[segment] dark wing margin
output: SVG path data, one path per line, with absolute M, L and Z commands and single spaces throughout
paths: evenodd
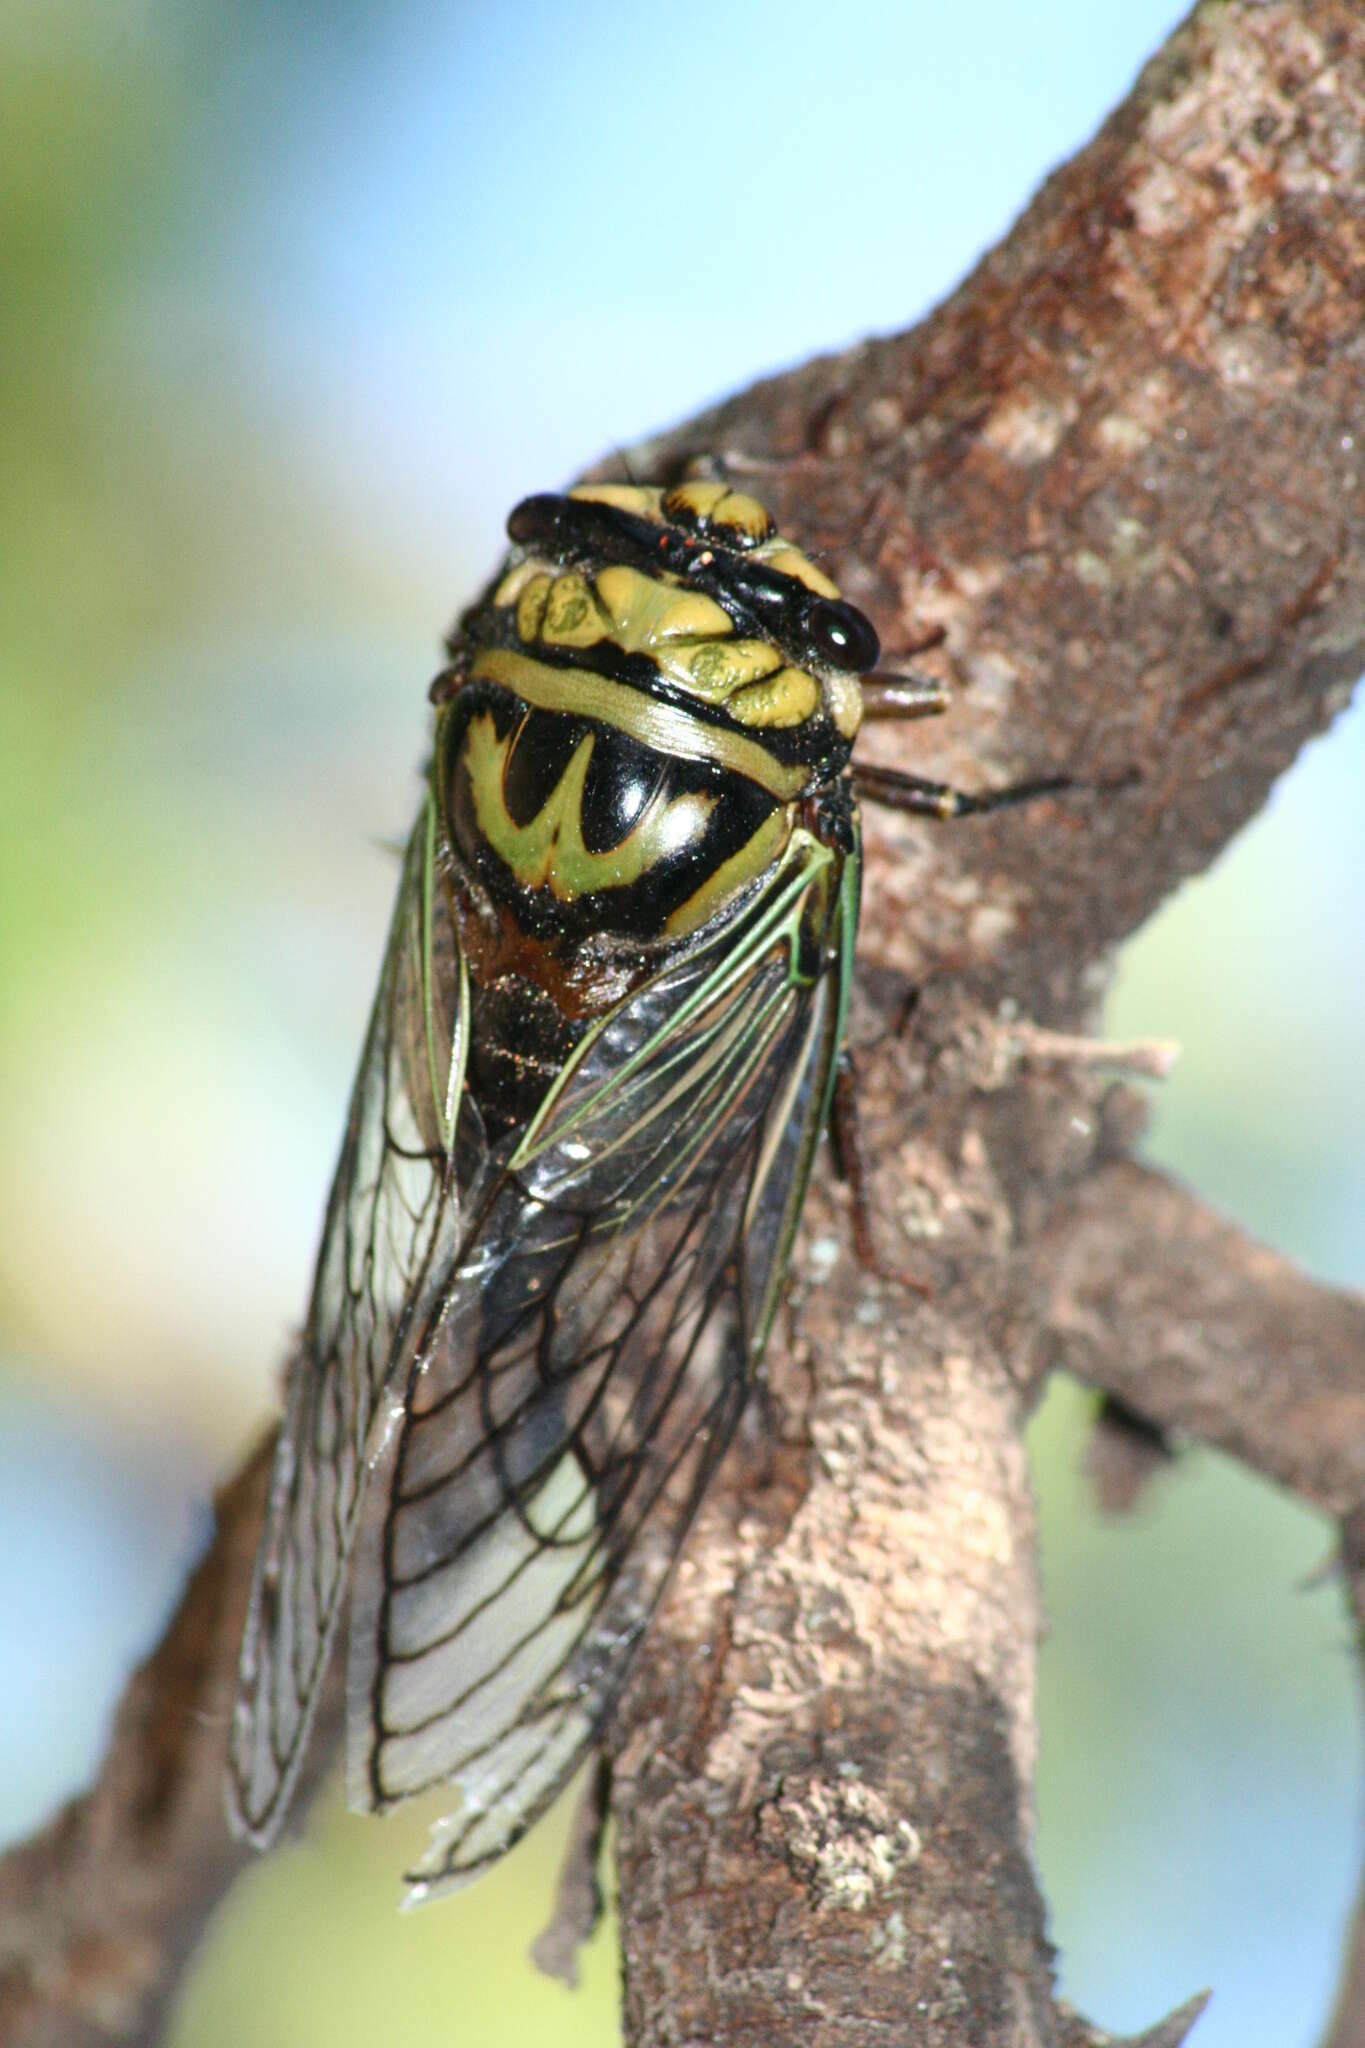
M 399 1425 L 388 1439 L 367 1500 L 356 1575 L 348 1682 L 347 1795 L 352 1805 L 379 1810 L 436 1785 L 452 1784 L 459 1802 L 408 1879 L 410 1904 L 462 1885 L 503 1852 L 545 1808 L 594 1742 L 745 1402 L 771 1322 L 841 1043 L 856 915 L 856 866 L 800 831 L 774 877 L 721 940 L 698 946 L 644 985 L 583 1042 L 526 1133 L 418 1352 Z
M 289 1365 L 285 1404 L 250 1597 L 228 1747 L 228 1810 L 233 1829 L 261 1847 L 274 1837 L 287 1809 L 335 1636 L 369 1469 L 395 1414 L 391 1386 L 404 1386 L 412 1333 L 447 1280 L 455 1257 L 459 1203 L 451 1181 L 449 1140 L 466 1061 L 469 1006 L 466 974 L 434 883 L 434 815 L 430 795 L 406 849 L 398 897 L 327 1210 L 307 1326 Z

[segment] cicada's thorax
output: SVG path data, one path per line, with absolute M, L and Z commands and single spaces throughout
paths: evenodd
M 857 677 L 877 662 L 874 630 L 805 556 L 778 536 L 763 506 L 719 482 L 692 482 L 669 489 L 606 485 L 524 500 L 507 523 L 515 551 L 486 597 L 466 615 L 435 693 L 441 706 L 431 770 L 453 914 L 474 990 L 476 1066 L 469 1079 L 495 1126 L 524 1120 L 585 1027 L 672 950 L 728 914 L 782 862 L 796 832 L 806 830 L 847 854 L 856 829 L 846 766 L 862 713 Z

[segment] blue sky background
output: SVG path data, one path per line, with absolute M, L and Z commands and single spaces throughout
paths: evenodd
M 12 142 L 0 203 L 7 290 L 0 317 L 8 428 L 0 464 L 0 1440 L 0 1828 L 18 1833 L 89 1773 L 122 1672 L 154 1631 L 204 1528 L 207 1491 L 266 1411 L 286 1333 L 299 1314 L 394 879 L 381 845 L 407 828 L 439 635 L 494 560 L 510 503 L 763 372 L 912 320 L 955 284 L 1052 166 L 1085 139 L 1180 13 L 1169 5 L 800 6 L 209 6 L 206 0 L 21 0 L 0 18 L 0 123 Z M 1301 1588 L 1331 1547 L 1328 1527 L 1207 1455 L 1192 1453 L 1130 1523 L 1099 1525 L 1074 1475 L 1083 1404 L 1061 1389 L 1036 1430 L 1052 1632 L 1045 1647 L 1039 1841 L 1065 1992 L 1102 2023 L 1133 2029 L 1206 1982 L 1218 1990 L 1198 2048 L 1308 2048 L 1322 2024 L 1362 1844 L 1359 1718 L 1348 1630 L 1334 1587 Z M 1364 725 L 1355 713 L 1305 756 L 1252 829 L 1124 954 L 1109 1023 L 1183 1040 L 1151 1146 L 1233 1214 L 1331 1279 L 1365 1275 L 1365 1091 L 1361 1063 Z M 392 1911 L 405 1837 L 328 1809 L 302 1849 L 271 1860 L 230 1901 L 180 2014 L 178 2044 L 449 2039 L 586 2042 L 615 2037 L 612 1947 L 599 1940 L 577 2001 L 533 1979 L 518 1961 L 546 1910 L 560 1820 L 454 1906 L 399 1921 Z

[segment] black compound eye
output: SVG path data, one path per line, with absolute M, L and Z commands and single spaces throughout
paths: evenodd
M 567 500 L 550 493 L 540 493 L 521 500 L 507 517 L 506 530 L 510 539 L 518 544 L 552 552 L 557 544 L 565 521 Z
M 880 644 L 875 630 L 865 616 L 852 605 L 837 600 L 819 600 L 810 606 L 804 622 L 807 638 L 816 657 L 843 670 L 865 673 L 875 668 L 880 657 Z

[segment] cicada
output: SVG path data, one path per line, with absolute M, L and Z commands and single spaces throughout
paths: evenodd
M 348 1594 L 346 1793 L 352 1807 L 381 1812 L 432 1787 L 451 1787 L 453 1810 L 406 1881 L 421 1899 L 466 1882 L 510 1846 L 550 1802 L 601 1733 L 691 1521 L 755 1384 L 832 1091 L 845 1027 L 859 905 L 859 810 L 849 761 L 879 649 L 874 627 L 748 496 L 713 478 L 662 489 L 610 484 L 526 499 L 508 519 L 511 552 L 496 582 L 464 616 L 437 684 L 434 743 L 332 1187 L 306 1327 L 290 1370 L 230 1729 L 230 1811 L 238 1831 L 264 1846 L 282 1823 Z M 939 815 L 988 803 L 881 770 L 876 795 Z M 937 691 L 903 683 L 882 692 L 902 712 L 942 708 Z

